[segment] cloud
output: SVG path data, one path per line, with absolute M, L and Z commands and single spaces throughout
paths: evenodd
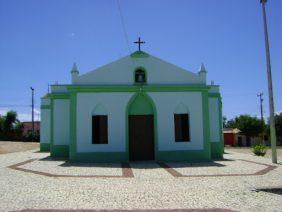
M 69 37 L 74 37 L 75 35 L 75 33 L 73 32 L 71 32 L 66 35 Z

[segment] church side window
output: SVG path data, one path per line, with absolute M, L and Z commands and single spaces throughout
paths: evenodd
M 108 144 L 108 119 L 107 115 L 93 115 L 92 118 L 92 143 L 95 144 Z
M 145 71 L 141 69 L 137 69 L 135 72 L 135 83 L 146 83 L 146 76 Z
M 175 142 L 186 142 L 190 141 L 189 128 L 189 116 L 186 112 L 185 114 L 174 114 L 174 118 L 175 132 Z

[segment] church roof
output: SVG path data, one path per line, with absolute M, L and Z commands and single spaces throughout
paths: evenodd
M 128 84 L 132 84 L 133 78 L 134 73 L 137 68 L 141 68 L 146 71 L 147 79 L 147 84 L 187 84 L 198 85 L 205 84 L 205 80 L 200 72 L 206 71 L 203 65 L 202 65 L 199 73 L 194 73 L 186 70 L 175 65 L 153 56 L 143 51 L 136 51 L 136 52 L 110 63 L 91 71 L 84 74 L 78 76 L 74 84 L 84 84 L 105 85 L 109 84 L 114 85 L 121 84 L 123 85 Z M 77 70 L 76 65 L 73 69 Z

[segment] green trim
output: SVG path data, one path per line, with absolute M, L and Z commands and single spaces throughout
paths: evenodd
M 220 158 L 223 158 L 224 148 L 224 141 L 223 128 L 223 124 L 222 109 L 222 101 L 221 97 L 218 98 L 219 112 L 219 124 L 220 141 L 219 148 L 220 148 L 219 152 L 220 154 Z
M 209 95 L 210 98 L 217 98 L 218 102 L 218 108 L 219 114 L 218 112 L 219 128 L 220 140 L 215 142 L 210 141 L 211 145 L 211 153 L 212 159 L 219 159 L 223 158 L 224 148 L 223 128 L 222 111 L 222 105 L 221 96 L 218 92 L 217 94 Z
M 141 51 L 137 51 L 133 53 L 130 55 L 130 56 L 134 58 L 146 58 L 150 56 L 148 53 Z
M 51 97 L 51 107 L 50 116 L 51 114 L 50 120 L 51 118 L 50 123 L 51 126 L 50 127 L 50 151 L 52 151 L 52 147 L 54 144 L 54 101 Z
M 209 161 L 211 160 L 210 155 L 208 155 L 206 150 L 190 150 L 182 151 L 178 150 L 180 151 L 158 151 L 157 154 L 157 161 L 170 162 L 179 162 L 183 161 L 190 162 L 194 162 Z
M 79 159 L 77 156 L 77 152 L 76 148 L 77 144 L 76 131 L 77 130 L 76 125 L 77 107 L 77 95 L 75 92 L 71 92 L 70 95 L 70 141 L 69 156 L 70 160 L 75 161 Z
M 133 85 L 107 86 L 102 86 L 104 85 L 98 86 L 91 86 L 87 85 L 83 86 L 72 85 L 68 85 L 67 87 L 68 91 L 73 92 L 138 92 L 141 90 L 145 92 L 182 92 L 186 91 L 190 92 L 199 91 L 208 91 L 210 88 L 210 86 L 197 86 L 173 85 L 169 86 L 161 85 L 142 85 L 144 86 L 137 85 Z
M 41 104 L 40 109 L 51 109 L 51 105 L 42 105 Z
M 64 157 L 68 158 L 69 154 L 69 146 L 67 145 L 52 145 L 51 148 L 51 157 Z
M 69 99 L 70 97 L 69 93 L 52 93 L 48 95 L 50 96 L 49 97 L 52 99 Z
M 223 158 L 223 149 L 221 143 L 222 142 L 211 142 L 211 153 L 212 159 L 219 159 Z
M 50 143 L 40 143 L 40 151 L 43 152 L 49 152 L 50 150 Z
M 214 97 L 221 98 L 221 97 L 220 93 L 208 93 L 209 98 L 210 97 Z
M 202 94 L 202 98 L 203 122 L 203 129 L 204 149 L 206 154 L 206 158 L 211 159 L 211 153 L 210 136 L 210 131 L 209 114 L 209 106 L 208 97 L 208 93 L 207 91 L 203 91 Z

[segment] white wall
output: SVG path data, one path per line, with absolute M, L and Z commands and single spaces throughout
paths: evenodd
M 202 150 L 204 142 L 203 133 L 203 124 L 202 101 L 202 97 L 201 92 L 150 92 L 149 94 L 153 100 L 156 106 L 157 111 L 158 139 L 159 151 L 179 150 Z M 182 103 L 188 108 L 190 120 L 190 142 L 175 142 L 174 127 L 174 113 L 176 109 Z
M 126 107 L 130 99 L 134 94 L 132 93 L 120 93 L 78 93 L 77 96 L 77 152 L 122 152 L 126 151 L 126 130 L 125 126 L 126 112 Z M 92 144 L 92 113 L 97 105 L 105 107 L 105 110 L 108 114 L 108 144 Z
M 70 119 L 69 115 L 70 111 L 69 112 L 70 106 L 70 101 L 67 99 L 54 99 L 54 112 L 53 117 L 54 125 L 53 123 L 54 130 L 53 128 L 54 138 L 54 144 L 57 145 L 69 145 L 69 137 L 70 131 L 69 133 L 70 123 Z
M 41 109 L 41 114 L 40 131 L 40 143 L 50 143 L 51 124 L 51 113 L 50 109 Z
M 136 68 L 141 66 L 145 68 L 147 72 L 147 84 L 167 84 L 165 85 L 173 84 L 204 84 L 201 78 L 197 73 L 193 73 L 185 70 L 175 65 L 166 62 L 162 60 L 152 56 L 145 58 L 133 58 L 128 56 L 114 62 L 101 67 L 95 70 L 79 76 L 75 84 L 91 84 L 100 85 L 98 84 L 106 85 L 123 84 L 128 85 L 128 84 L 132 85 L 134 82 L 134 72 Z
M 219 114 L 219 107 L 218 98 L 213 97 L 209 97 L 209 113 L 210 131 L 210 141 L 213 142 L 219 142 L 220 140 L 220 131 Z

